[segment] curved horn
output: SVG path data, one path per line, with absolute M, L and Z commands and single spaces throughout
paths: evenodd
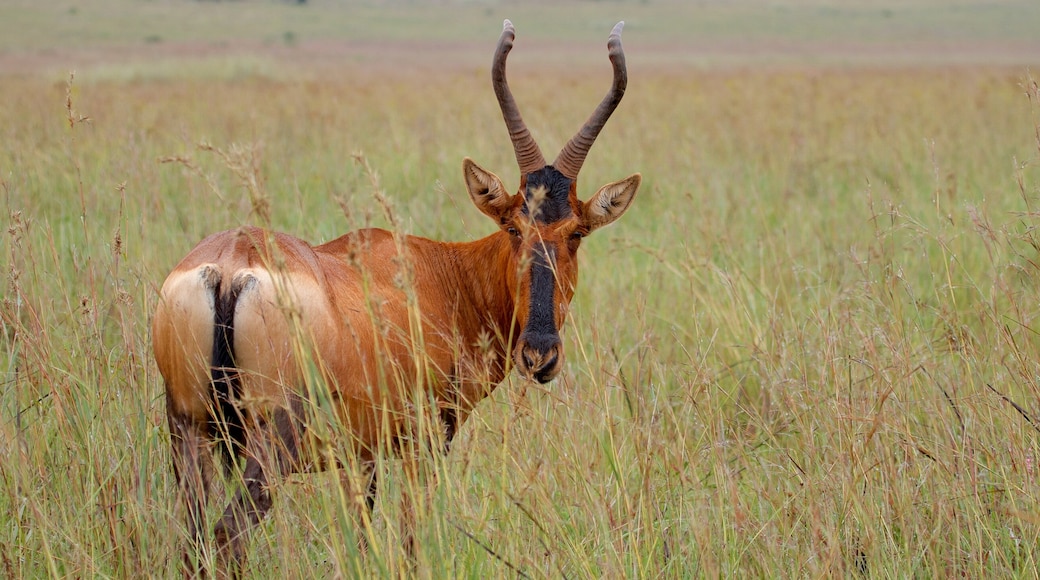
M 613 85 L 607 94 L 585 124 L 560 152 L 553 165 L 561 173 L 572 180 L 576 178 L 591 147 L 607 121 L 623 97 L 627 84 L 627 70 L 620 36 L 624 24 L 622 20 L 613 29 L 608 39 L 608 54 L 613 67 Z
M 507 55 L 512 48 L 516 30 L 508 19 L 503 23 L 503 31 L 495 53 L 492 68 L 492 76 L 493 86 L 508 130 L 513 144 L 517 161 L 522 175 L 544 168 L 546 164 L 540 149 L 527 128 L 523 120 L 507 83 L 505 67 Z

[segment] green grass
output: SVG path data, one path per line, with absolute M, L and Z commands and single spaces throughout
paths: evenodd
M 1040 362 L 1037 207 L 1040 202 L 1040 96 L 1025 67 L 931 66 L 888 68 L 781 67 L 693 68 L 666 59 L 638 69 L 639 27 L 625 31 L 632 78 L 625 100 L 593 149 L 582 175 L 580 194 L 640 170 L 642 190 L 623 220 L 583 242 L 581 282 L 564 337 L 569 362 L 563 377 L 543 388 L 511 378 L 467 422 L 448 457 L 431 465 L 441 481 L 419 526 L 419 577 L 513 576 L 510 566 L 531 577 L 837 576 L 865 570 L 869 577 L 1036 577 L 1038 555 L 1040 424 Z M 515 185 L 515 163 L 484 67 L 506 5 L 448 5 L 477 12 L 480 68 L 445 63 L 417 75 L 384 74 L 365 63 L 267 74 L 267 56 L 240 73 L 177 68 L 149 76 L 149 60 L 87 68 L 68 86 L 47 75 L 4 77 L 0 114 L 0 190 L 6 227 L 0 247 L 0 382 L 0 570 L 9 577 L 174 577 L 184 532 L 170 471 L 162 386 L 150 352 L 149 323 L 161 282 L 175 262 L 206 234 L 256 220 L 248 193 L 227 163 L 200 142 L 235 154 L 269 199 L 273 226 L 317 243 L 385 218 L 366 173 L 351 157 L 363 151 L 406 231 L 439 239 L 474 239 L 494 228 L 466 199 L 459 166 L 467 154 Z M 397 538 L 401 467 L 392 460 L 380 488 L 369 553 L 360 557 L 331 473 L 296 477 L 276 489 L 275 508 L 251 538 L 249 562 L 253 577 L 382 576 L 400 573 L 405 563 Z M 550 156 L 590 112 L 608 83 L 598 23 L 583 68 L 568 77 L 517 65 L 511 84 L 536 137 Z M 219 10 L 231 11 L 244 3 L 140 3 L 140 10 Z M 557 35 L 515 18 L 522 39 Z M 938 21 L 972 10 L 995 13 L 1010 3 L 953 8 Z M 825 3 L 797 3 L 790 11 L 838 10 Z M 598 14 L 600 2 L 567 7 Z M 651 11 L 651 3 L 604 6 Z M 269 13 L 297 9 L 272 2 Z

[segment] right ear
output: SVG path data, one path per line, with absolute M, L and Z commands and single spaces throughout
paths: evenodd
M 508 194 L 500 178 L 494 174 L 480 167 L 471 159 L 466 157 L 463 162 L 464 177 L 469 194 L 474 204 L 485 214 L 499 222 L 513 206 L 513 195 Z
M 636 193 L 641 182 L 641 175 L 636 173 L 623 180 L 605 185 L 598 190 L 596 194 L 584 204 L 585 225 L 590 233 L 594 230 L 612 223 L 622 216 L 630 205 Z

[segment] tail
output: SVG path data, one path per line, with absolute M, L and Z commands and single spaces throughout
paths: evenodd
M 235 362 L 234 341 L 234 317 L 240 293 L 257 280 L 251 275 L 236 275 L 225 290 L 226 278 L 214 285 L 214 337 L 211 361 L 211 390 L 213 415 L 211 421 L 211 432 L 219 442 L 218 447 L 221 453 L 226 471 L 231 469 L 244 449 L 245 441 L 244 417 L 237 403 L 241 394 L 241 377 Z

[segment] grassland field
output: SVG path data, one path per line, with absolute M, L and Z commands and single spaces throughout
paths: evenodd
M 607 90 L 610 71 L 603 44 L 614 21 L 626 19 L 629 92 L 592 150 L 581 176 L 580 195 L 638 170 L 645 179 L 633 207 L 620 222 L 583 242 L 581 280 L 564 335 L 568 364 L 560 379 L 541 387 L 511 376 L 464 426 L 450 456 L 428 460 L 439 482 L 418 525 L 417 565 L 412 569 L 399 544 L 400 466 L 388 458 L 365 554 L 330 473 L 299 476 L 275 487 L 275 508 L 250 539 L 249 577 L 836 577 L 1038 577 L 1040 538 L 1040 95 L 1036 79 L 1040 7 L 1034 2 L 662 2 L 221 2 L 104 0 L 40 3 L 15 0 L 0 5 L 0 195 L 5 223 L 0 253 L 0 575 L 8 577 L 176 577 L 185 531 L 171 472 L 162 383 L 151 356 L 149 328 L 160 284 L 174 264 L 206 234 L 258 221 L 318 243 L 364 225 L 388 226 L 385 198 L 401 230 L 435 239 L 474 240 L 495 228 L 467 201 L 460 163 L 468 155 L 515 185 L 516 165 L 490 84 L 488 65 L 504 17 L 518 28 L 509 79 L 528 124 L 548 156 L 562 146 Z

